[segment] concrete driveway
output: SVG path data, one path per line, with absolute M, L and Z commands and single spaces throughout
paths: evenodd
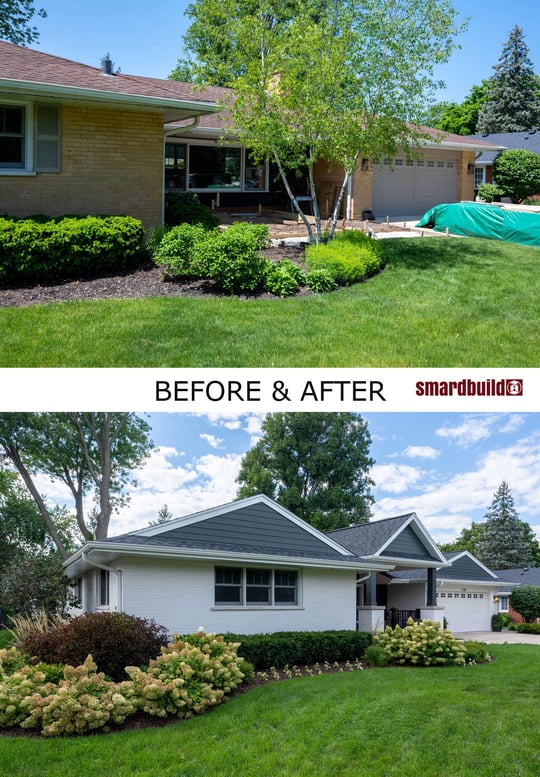
M 540 646 L 540 635 L 534 634 L 526 634 L 513 631 L 507 631 L 497 632 L 488 631 L 484 632 L 464 632 L 460 633 L 454 632 L 456 638 L 468 641 L 478 641 L 490 644 L 532 644 Z

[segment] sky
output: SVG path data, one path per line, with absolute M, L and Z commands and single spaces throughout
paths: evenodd
M 520 519 L 529 523 L 540 538 L 540 414 L 474 413 L 365 413 L 365 417 L 372 440 L 371 455 L 375 462 L 371 475 L 376 484 L 372 491 L 375 498 L 372 520 L 414 512 L 438 542 L 451 541 L 473 521 L 482 521 L 501 482 L 508 481 Z M 225 414 L 157 413 L 144 416 L 152 428 L 151 436 L 156 448 L 142 468 L 134 473 L 139 484 L 130 491 L 129 506 L 113 516 L 109 536 L 143 528 L 157 519 L 160 508 L 166 504 L 172 516 L 177 517 L 234 501 L 238 485 L 236 480 L 242 457 L 259 439 L 263 414 Z M 42 479 L 39 487 L 53 502 L 69 504 L 61 489 Z
M 90 3 L 79 0 L 36 0 L 36 7 L 45 7 L 48 17 L 35 22 L 40 32 L 40 41 L 35 47 L 45 52 L 99 67 L 102 56 L 109 52 L 114 62 L 125 73 L 166 79 L 181 54 L 183 35 L 189 25 L 189 19 L 183 14 L 189 3 L 182 0 L 158 0 L 154 3 L 142 0 L 94 0 Z M 461 102 L 473 86 L 490 77 L 512 28 L 517 25 L 523 29 L 536 72 L 540 74 L 540 3 L 530 0 L 454 0 L 453 4 L 461 19 L 470 18 L 468 29 L 459 39 L 461 49 L 453 54 L 449 62 L 437 69 L 436 77 L 445 81 L 447 88 L 436 96 L 440 100 Z

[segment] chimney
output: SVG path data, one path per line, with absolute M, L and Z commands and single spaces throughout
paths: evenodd
M 113 62 L 108 53 L 101 60 L 101 69 L 104 74 L 109 75 L 113 75 Z

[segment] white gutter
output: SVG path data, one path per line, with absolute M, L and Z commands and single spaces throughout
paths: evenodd
M 18 90 L 26 94 L 46 95 L 50 97 L 69 97 L 82 100 L 95 100 L 160 108 L 182 109 L 202 113 L 216 113 L 223 109 L 214 103 L 201 101 L 185 100 L 181 98 L 156 97 L 148 95 L 133 94 L 128 92 L 121 92 L 34 82 L 21 81 L 14 79 L 0 79 L 0 89 Z

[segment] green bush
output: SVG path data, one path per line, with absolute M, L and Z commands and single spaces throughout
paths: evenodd
M 153 621 L 118 612 L 102 612 L 100 613 L 87 613 L 46 632 L 34 632 L 27 635 L 21 641 L 21 646 L 24 652 L 45 662 L 60 664 L 81 665 L 90 653 L 100 670 L 115 680 L 124 678 L 124 668 L 128 665 L 144 665 L 159 654 L 161 647 L 167 644 L 168 636 L 166 629 Z
M 488 203 L 492 203 L 496 197 L 500 197 L 504 195 L 504 191 L 494 184 L 484 183 L 479 186 L 478 191 L 478 195 L 482 201 Z
M 488 647 L 486 643 L 475 641 L 464 641 L 465 651 L 464 657 L 466 664 L 477 663 L 484 663 L 491 660 L 488 650 Z
M 10 283 L 16 281 L 48 281 L 79 277 L 128 266 L 143 254 L 144 230 L 140 221 L 130 217 L 89 217 L 82 218 L 66 218 L 44 222 L 27 219 L 15 220 L 0 218 L 0 283 Z
M 156 264 L 164 269 L 166 277 L 175 278 L 201 278 L 206 276 L 206 268 L 205 263 L 193 259 L 194 246 L 205 239 L 208 233 L 204 226 L 197 224 L 189 224 L 185 223 L 173 228 L 164 235 L 153 255 L 153 259 Z
M 300 285 L 304 285 L 306 281 L 306 273 L 299 266 L 288 259 L 284 258 L 276 264 L 268 262 L 265 286 L 266 290 L 277 296 L 283 297 L 292 295 L 296 293 Z
M 206 205 L 201 203 L 197 194 L 192 192 L 167 192 L 165 196 L 165 223 L 170 227 L 176 226 L 183 223 L 196 224 L 201 224 L 207 229 L 213 229 L 219 225 L 219 220 Z
M 346 231 L 337 235 L 330 243 L 310 246 L 306 249 L 306 261 L 310 271 L 323 269 L 328 270 L 337 284 L 344 286 L 360 282 L 377 272 L 382 267 L 383 261 L 378 245 L 363 233 L 358 231 Z
M 280 668 L 288 665 L 311 664 L 319 662 L 351 661 L 362 658 L 366 649 L 371 643 L 371 635 L 364 632 L 342 630 L 338 631 L 294 632 L 279 632 L 253 635 L 225 634 L 225 640 L 240 643 L 237 654 L 254 666 L 255 670 L 263 670 L 273 667 Z
M 216 281 L 226 292 L 235 294 L 252 292 L 264 287 L 268 261 L 258 252 L 268 244 L 268 227 L 264 225 L 255 225 L 243 222 L 239 222 L 222 231 L 215 230 L 208 232 L 204 239 L 195 244 L 193 250 L 193 260 L 206 268 L 208 277 Z
M 307 273 L 306 278 L 306 284 L 309 289 L 314 292 L 317 293 L 331 292 L 336 288 L 337 284 L 331 271 L 327 269 L 322 268 L 320 269 L 314 269 Z
M 390 657 L 386 650 L 380 646 L 373 644 L 366 649 L 365 656 L 368 665 L 373 666 L 383 667 L 388 665 Z
M 516 628 L 519 633 L 540 634 L 540 623 L 530 623 L 525 622 L 517 624 Z
M 393 630 L 389 627 L 382 633 L 375 636 L 374 641 L 376 645 L 382 648 L 387 652 L 390 662 L 401 665 L 429 666 L 454 664 L 464 665 L 466 649 L 463 643 L 457 640 L 450 631 L 440 629 L 440 623 L 426 620 L 419 623 L 409 619 L 407 626 L 402 629 L 397 625 Z

